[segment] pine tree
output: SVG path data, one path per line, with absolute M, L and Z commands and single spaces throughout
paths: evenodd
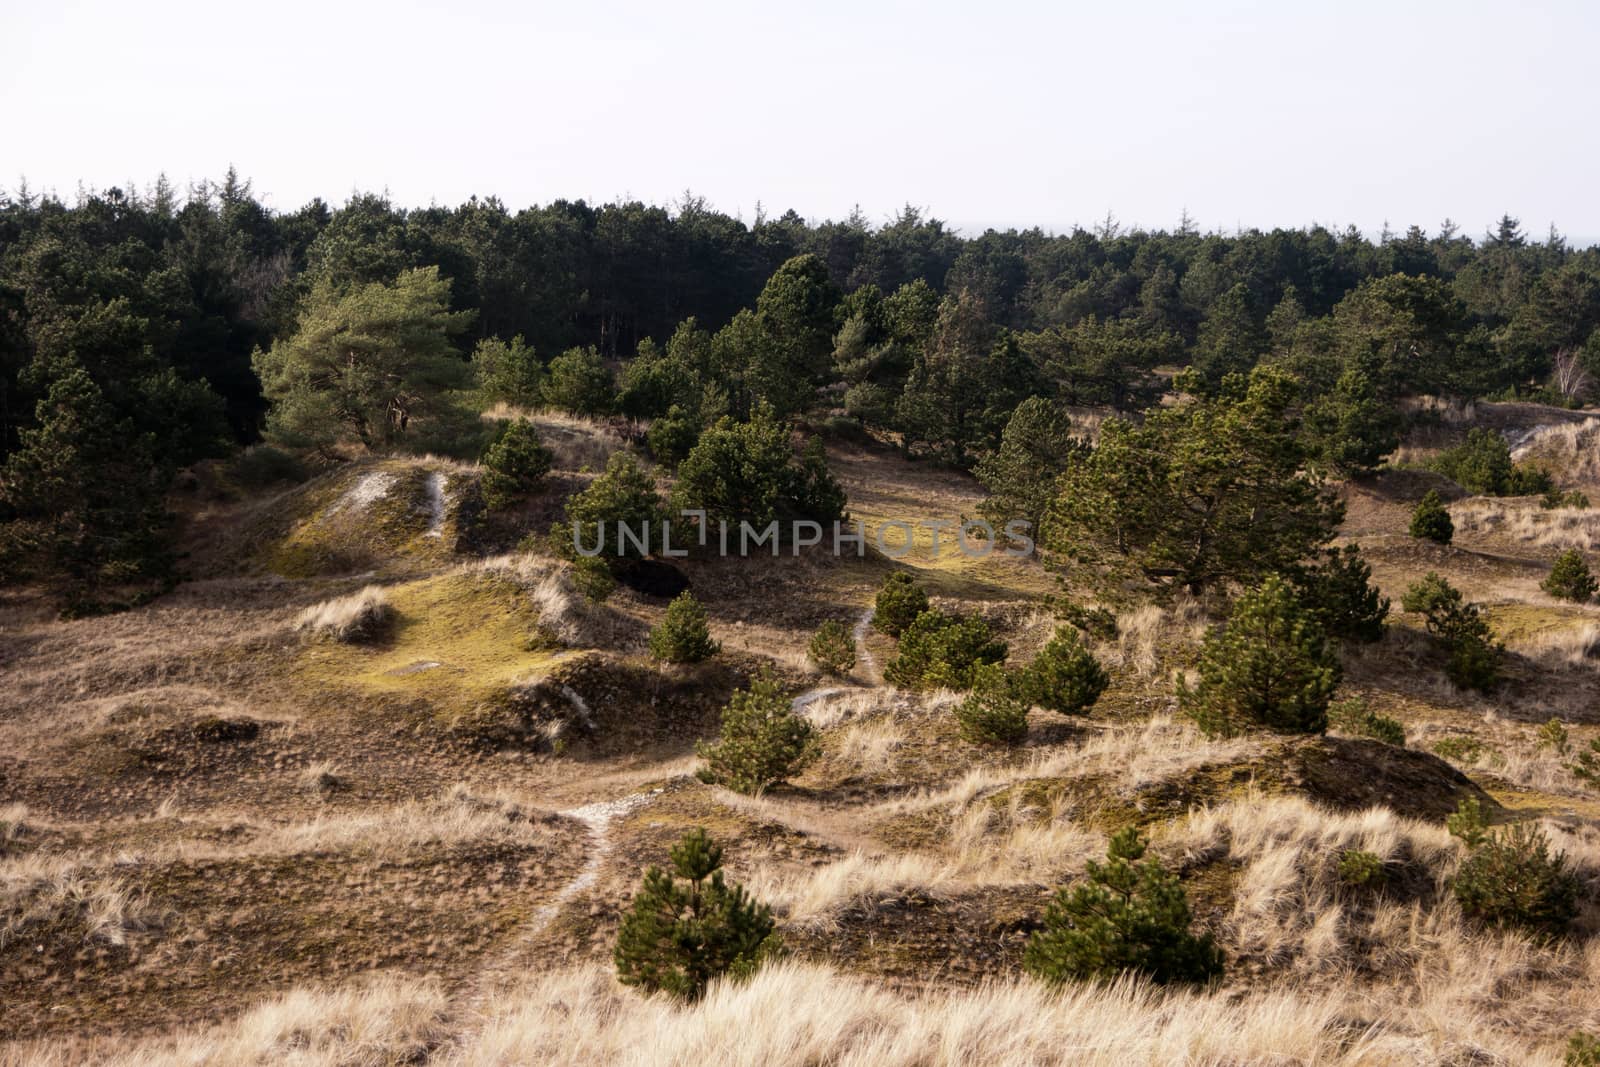
M 872 622 L 875 629 L 892 637 L 899 637 L 908 626 L 922 613 L 928 610 L 929 602 L 926 594 L 914 581 L 910 574 L 904 571 L 893 571 L 886 577 L 876 597 Z
M 1542 829 L 1528 823 L 1516 823 L 1508 828 L 1477 834 L 1469 855 L 1459 868 L 1451 888 L 1465 913 L 1490 925 L 1519 927 L 1540 935 L 1553 936 L 1563 933 L 1578 913 L 1581 885 L 1563 853 L 1551 854 L 1549 840 Z
M 591 346 L 584 348 L 572 348 L 551 360 L 541 390 L 544 403 L 577 415 L 598 415 L 608 413 L 615 404 L 615 388 L 611 373 L 597 350 Z
M 837 620 L 829 620 L 821 624 L 809 643 L 808 651 L 810 659 L 821 669 L 831 674 L 841 677 L 847 675 L 856 664 L 856 655 L 854 638 L 849 628 Z
M 1342 373 L 1330 395 L 1308 406 L 1305 418 L 1306 428 L 1316 454 L 1325 466 L 1342 475 L 1362 474 L 1375 470 L 1382 458 L 1397 448 L 1399 416 L 1395 408 L 1380 399 L 1370 377 L 1363 371 L 1353 368 Z
M 1024 954 L 1024 967 L 1033 975 L 1051 984 L 1079 981 L 1108 982 L 1129 973 L 1161 983 L 1206 983 L 1221 977 L 1225 960 L 1209 934 L 1194 935 L 1190 930 L 1192 919 L 1187 897 L 1178 879 L 1153 859 L 1140 862 L 1147 846 L 1136 828 L 1128 827 L 1111 837 L 1106 864 L 1088 863 L 1086 884 L 1061 889 L 1048 908 L 1042 929 L 1032 936 Z
M 791 703 L 782 696 L 777 680 L 767 673 L 754 679 L 748 689 L 735 692 L 723 712 L 719 741 L 711 745 L 701 744 L 696 748 L 706 764 L 699 777 L 746 794 L 759 794 L 772 785 L 784 782 L 811 765 L 821 750 L 811 722 L 794 712 Z
M 1483 691 L 1491 690 L 1499 679 L 1499 654 L 1503 647 L 1494 641 L 1492 630 L 1478 605 L 1465 602 L 1462 594 L 1436 573 L 1430 571 L 1424 578 L 1412 584 L 1402 598 L 1403 610 L 1423 614 L 1428 631 L 1443 640 L 1447 651 L 1446 673 L 1455 684 Z
M 956 708 L 954 713 L 964 738 L 972 743 L 1016 745 L 1026 740 L 1028 704 L 1016 695 L 1017 685 L 998 664 L 981 664 L 971 672 L 972 691 Z
M 1314 567 L 1297 567 L 1288 574 L 1303 603 L 1330 637 L 1367 643 L 1381 640 L 1391 604 L 1371 582 L 1371 568 L 1361 556 L 1359 546 L 1347 545 L 1340 549 L 1324 550 L 1322 565 Z
M 544 366 L 532 347 L 526 344 L 520 333 L 509 342 L 494 338 L 486 338 L 478 343 L 472 354 L 471 361 L 478 387 L 485 401 L 505 403 L 526 408 L 537 406 L 542 400 L 541 386 L 544 378 Z
M 1001 437 L 1000 446 L 976 465 L 973 472 L 990 495 L 978 509 L 985 518 L 998 527 L 1018 518 L 1026 521 L 1035 535 L 1053 497 L 1055 481 L 1071 454 L 1088 449 L 1072 432 L 1071 422 L 1057 406 L 1043 397 L 1033 397 L 1020 404 L 1012 414 Z
M 579 550 L 612 562 L 642 554 L 637 544 L 658 536 L 664 512 L 663 505 L 652 478 L 631 453 L 619 450 L 609 456 L 605 471 L 582 491 L 569 497 L 566 503 L 567 523 L 556 531 L 556 543 L 570 554 Z M 619 536 L 619 524 L 626 527 L 637 540 L 629 540 Z
M 1080 638 L 1075 628 L 1062 625 L 1019 677 L 1019 692 L 1029 703 L 1064 714 L 1085 715 L 1099 698 L 1109 682 L 1107 673 Z
M 670 603 L 662 620 L 649 634 L 650 653 L 655 659 L 670 663 L 697 663 L 709 658 L 720 650 L 720 644 L 711 638 L 705 610 L 688 590 L 680 594 Z
M 670 850 L 671 872 L 650 866 L 619 928 L 613 955 L 620 982 L 652 992 L 663 991 L 691 1002 L 701 998 L 712 980 L 723 975 L 745 977 L 778 951 L 770 908 L 751 899 L 742 887 L 725 881 L 721 868 L 723 851 L 702 829 L 695 828 Z
M 951 688 L 961 690 L 972 688 L 975 670 L 982 665 L 1004 662 L 1007 654 L 1007 643 L 994 637 L 987 621 L 977 616 L 952 616 L 931 609 L 921 613 L 902 633 L 896 655 L 884 668 L 884 678 L 892 684 L 907 689 Z
M 535 428 L 527 420 L 519 419 L 506 424 L 496 438 L 485 450 L 481 459 L 483 470 L 480 483 L 485 504 L 490 510 L 500 510 L 538 490 L 551 467 L 552 453 L 543 444 Z
M 1300 605 L 1291 587 L 1277 576 L 1271 576 L 1261 585 L 1238 599 L 1225 625 L 1213 628 L 1205 638 L 1201 653 L 1198 685 L 1192 690 L 1180 683 L 1180 703 L 1207 734 L 1230 737 L 1255 725 L 1285 733 L 1321 733 L 1326 729 L 1328 705 L 1341 676 L 1340 662 L 1314 618 Z
M 1568 549 L 1558 556 L 1548 576 L 1541 584 L 1541 588 L 1551 596 L 1580 603 L 1586 603 L 1595 595 L 1597 583 L 1582 553 L 1576 549 Z
M 1408 531 L 1411 537 L 1430 540 L 1440 544 L 1449 545 L 1453 538 L 1453 522 L 1437 491 L 1429 489 L 1412 514 Z
M 691 451 L 698 440 L 701 432 L 700 424 L 682 405 L 672 404 L 664 415 L 654 420 L 647 432 L 647 442 L 652 456 L 659 462 L 674 469 Z

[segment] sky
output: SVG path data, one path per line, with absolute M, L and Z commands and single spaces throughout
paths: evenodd
M 1600 237 L 1600 143 L 1593 110 L 1599 91 L 1600 3 L 1576 2 L 1097 2 L 749 3 L 461 0 L 450 4 L 285 1 L 268 5 L 0 0 L 6 59 L 0 70 L 0 186 L 73 195 L 79 187 L 144 186 L 162 172 L 179 185 L 237 169 L 275 209 L 291 210 L 317 195 L 337 205 L 356 191 L 384 191 L 407 207 L 496 195 L 512 209 L 556 199 L 678 201 L 687 190 L 746 220 L 792 208 L 809 219 L 842 218 L 856 206 L 875 223 L 912 204 L 969 233 L 1012 226 L 1061 230 L 1113 216 L 1123 224 L 1172 229 L 1185 211 L 1201 229 L 1311 225 L 1436 229 L 1447 216 L 1474 235 L 1508 212 L 1541 237 L 1553 221 L 1568 237 Z

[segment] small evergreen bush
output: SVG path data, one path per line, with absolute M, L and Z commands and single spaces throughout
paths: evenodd
M 1026 740 L 1028 704 L 1015 695 L 1013 684 L 1002 667 L 995 664 L 984 664 L 975 668 L 972 674 L 973 689 L 956 708 L 955 713 L 964 739 L 974 743 L 1016 745 Z
M 820 669 L 837 676 L 847 675 L 856 664 L 856 652 L 854 638 L 849 628 L 837 620 L 828 620 L 821 625 L 811 639 L 808 648 L 809 657 Z
M 973 671 L 978 665 L 1003 662 L 1007 654 L 1006 642 L 994 638 L 988 622 L 980 617 L 962 617 L 946 615 L 935 610 L 925 610 L 901 634 L 897 655 L 885 667 L 884 676 L 891 684 L 908 689 L 952 688 L 967 689 L 971 687 Z
M 1563 492 L 1555 488 L 1550 488 L 1542 497 L 1540 507 L 1545 510 L 1551 510 L 1567 508 L 1572 509 L 1587 509 L 1591 506 L 1588 497 L 1580 491 L 1574 490 Z
M 1381 857 L 1369 851 L 1350 849 L 1341 854 L 1338 866 L 1338 876 L 1342 883 L 1353 888 L 1377 888 L 1387 880 L 1387 868 Z
M 670 849 L 671 872 L 650 866 L 621 923 L 613 955 L 620 982 L 652 992 L 663 991 L 691 1002 L 700 999 L 713 979 L 726 974 L 739 979 L 750 974 L 778 951 L 770 908 L 751 899 L 742 887 L 725 882 L 721 869 L 722 849 L 697 827 Z
M 1493 632 L 1478 605 L 1465 602 L 1462 594 L 1434 572 L 1429 572 L 1424 578 L 1412 584 L 1401 599 L 1404 610 L 1423 614 L 1428 631 L 1441 638 L 1447 649 L 1446 673 L 1455 684 L 1487 692 L 1499 681 L 1499 655 L 1503 647 L 1493 640 Z
M 480 484 L 485 505 L 491 510 L 501 510 L 539 489 L 551 467 L 553 457 L 551 451 L 544 446 L 535 428 L 528 421 L 519 419 L 508 423 L 485 450 L 480 460 L 483 470 Z
M 1451 889 L 1466 914 L 1490 925 L 1521 928 L 1537 934 L 1553 937 L 1564 932 L 1578 913 L 1579 882 L 1562 853 L 1551 854 L 1549 841 L 1543 830 L 1529 823 L 1517 823 L 1508 828 L 1489 832 L 1481 837 L 1458 871 Z
M 1335 702 L 1329 705 L 1329 725 L 1349 734 L 1371 738 L 1396 747 L 1405 747 L 1406 737 L 1403 724 L 1396 719 L 1374 712 L 1359 697 Z
M 872 624 L 877 630 L 892 637 L 899 637 L 920 614 L 928 610 L 929 602 L 926 594 L 914 581 L 909 573 L 895 570 L 886 577 L 876 597 Z
M 1579 750 L 1575 761 L 1569 768 L 1576 777 L 1595 788 L 1600 788 L 1600 738 L 1591 739 L 1587 747 Z
M 646 440 L 651 453 L 658 461 L 673 469 L 686 458 L 698 440 L 701 430 L 699 422 L 679 404 L 673 404 L 664 416 L 655 419 L 647 432 Z
M 1108 674 L 1080 639 L 1075 629 L 1063 625 L 1019 677 L 1020 696 L 1028 703 L 1065 714 L 1086 714 L 1099 698 L 1109 682 Z
M 1537 731 L 1536 747 L 1540 749 L 1551 749 L 1557 756 L 1566 756 L 1571 749 L 1570 731 L 1560 719 L 1552 717 Z
M 1600 583 L 1597 583 L 1582 553 L 1576 549 L 1568 549 L 1557 557 L 1548 576 L 1541 584 L 1541 589 L 1553 597 L 1584 604 L 1592 599 Z
M 1454 530 L 1452 519 L 1437 491 L 1429 490 L 1413 512 L 1408 531 L 1412 538 L 1429 540 L 1446 546 L 1452 542 Z
M 1564 1067 L 1600 1067 L 1600 1038 L 1584 1032 L 1574 1034 L 1570 1038 L 1563 1061 Z
M 811 722 L 793 711 L 791 703 L 782 696 L 777 680 L 767 673 L 754 679 L 748 689 L 735 692 L 723 712 L 720 737 L 714 745 L 699 744 L 698 751 L 707 764 L 699 773 L 700 778 L 753 796 L 796 775 L 817 758 L 821 749 Z
M 716 654 L 720 649 L 720 644 L 711 638 L 705 610 L 689 591 L 684 591 L 670 603 L 662 620 L 649 634 L 649 647 L 651 656 L 660 661 L 679 664 L 700 662 Z
M 1225 625 L 1211 628 L 1202 645 L 1197 686 L 1193 689 L 1179 682 L 1180 705 L 1208 735 L 1229 737 L 1255 726 L 1288 733 L 1321 733 L 1326 729 L 1328 708 L 1341 676 L 1339 660 L 1313 617 L 1299 605 L 1292 589 L 1279 577 L 1271 576 L 1260 586 L 1241 597 L 1234 606 Z
M 1081 630 L 1090 637 L 1108 641 L 1117 639 L 1119 631 L 1116 615 L 1103 606 L 1087 608 L 1068 602 L 1057 606 L 1058 614 L 1062 619 Z
M 1453 761 L 1466 764 L 1474 764 L 1482 754 L 1484 744 L 1476 738 L 1467 736 L 1451 736 L 1440 739 L 1433 744 L 1432 749 L 1435 754 Z
M 1192 917 L 1186 894 L 1177 877 L 1153 860 L 1140 861 L 1147 846 L 1136 828 L 1129 827 L 1112 836 L 1105 865 L 1089 862 L 1086 883 L 1060 890 L 1045 913 L 1043 928 L 1032 936 L 1024 953 L 1024 967 L 1033 975 L 1053 985 L 1073 981 L 1111 981 L 1128 972 L 1161 983 L 1207 983 L 1222 976 L 1224 957 L 1208 934 L 1196 935 L 1190 931 Z

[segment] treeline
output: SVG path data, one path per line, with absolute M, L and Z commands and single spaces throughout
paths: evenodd
M 84 194 L 72 205 L 21 190 L 0 199 L 0 508 L 7 559 L 48 558 L 50 566 L 92 572 L 129 555 L 173 470 L 269 434 L 306 446 L 347 438 L 380 448 L 439 433 L 463 395 L 649 418 L 669 463 L 721 417 L 743 421 L 760 407 L 783 419 L 823 406 L 955 463 L 998 462 L 1005 428 L 1025 400 L 1143 410 L 1168 388 L 1171 368 L 1190 367 L 1186 388 L 1205 394 L 1264 361 L 1286 368 L 1322 406 L 1305 414 L 1335 446 L 1354 450 L 1331 464 L 1359 468 L 1385 437 L 1383 409 L 1404 393 L 1523 396 L 1570 402 L 1600 368 L 1600 250 L 1571 250 L 1557 234 L 1532 242 L 1509 216 L 1476 242 L 1448 224 L 1431 236 L 1416 228 L 1372 241 L 1355 231 L 1123 232 L 1113 223 L 1057 236 L 1030 229 L 963 238 L 911 208 L 878 228 L 858 217 L 812 225 L 793 212 L 743 222 L 688 196 L 674 208 L 561 201 L 512 213 L 495 200 L 407 210 L 372 194 L 275 213 L 232 172 L 221 184 Z

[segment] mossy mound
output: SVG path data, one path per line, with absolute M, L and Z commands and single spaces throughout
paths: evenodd
M 243 535 L 254 559 L 273 573 L 292 578 L 349 574 L 401 565 L 448 562 L 470 537 L 477 496 L 475 474 L 443 464 L 407 459 L 383 459 L 353 463 L 304 484 L 267 503 Z
M 424 703 L 438 718 L 451 719 L 501 695 L 516 684 L 542 676 L 567 653 L 543 633 L 541 616 L 525 590 L 516 582 L 496 574 L 469 569 L 389 587 L 387 592 L 394 619 L 381 638 L 360 646 L 318 641 L 303 646 L 295 670 L 298 680 L 316 693 L 352 691 Z

